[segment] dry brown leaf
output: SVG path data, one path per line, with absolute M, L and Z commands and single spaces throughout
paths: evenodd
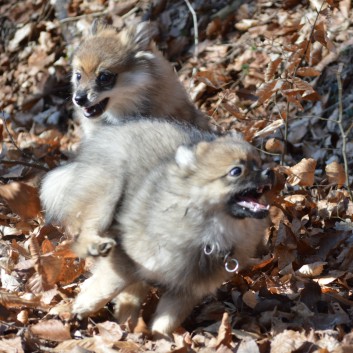
M 57 246 L 56 245 L 55 251 L 51 254 L 54 256 L 56 256 L 66 258 L 73 258 L 73 259 L 77 258 L 77 256 L 72 250 L 72 242 L 66 241 L 64 241 Z
M 64 325 L 60 320 L 56 320 L 43 320 L 34 325 L 30 326 L 30 331 L 35 335 L 43 339 L 47 340 L 60 342 L 72 339 L 71 338 L 70 329 L 69 325 Z
M 51 287 L 58 282 L 62 275 L 65 260 L 62 258 L 52 256 L 48 256 L 44 255 L 45 256 L 41 256 L 41 262 L 43 275 L 45 276 L 45 281 L 47 285 Z
M 42 254 L 46 254 L 51 252 L 54 251 L 55 248 L 51 241 L 47 239 L 44 239 L 44 240 L 41 245 L 41 250 Z
M 274 80 L 266 83 L 262 85 L 261 86 L 257 91 L 256 94 L 258 97 L 258 104 L 262 104 L 272 97 L 275 91 L 276 91 L 282 87 L 283 81 L 278 79 L 279 80 Z
M 72 318 L 72 302 L 64 301 L 62 301 L 56 305 L 49 310 L 49 315 L 52 315 L 57 316 L 61 319 L 64 320 L 68 320 Z
M 341 216 L 342 213 L 346 211 L 347 207 L 347 199 L 343 199 L 345 200 L 335 201 L 331 202 L 327 200 L 319 200 L 317 203 L 317 208 L 319 216 L 323 219 L 329 219 L 333 217 L 337 217 Z
M 225 76 L 216 72 L 217 71 L 201 71 L 197 73 L 196 72 L 195 78 L 201 82 L 202 82 L 208 86 L 218 89 L 222 87 L 225 83 L 227 83 L 229 79 Z
M 316 91 L 305 91 L 301 96 L 303 100 L 314 101 L 320 101 L 321 97 Z
M 73 258 L 64 258 L 62 269 L 60 275 L 57 280 L 59 282 L 63 285 L 72 283 L 73 281 L 85 272 L 85 260 L 83 259 L 77 260 Z
M 25 325 L 27 325 L 28 321 L 28 319 L 29 315 L 28 310 L 21 310 L 19 314 L 18 314 L 16 318 L 17 318 L 18 321 Z
M 37 272 L 35 272 L 27 281 L 26 285 L 26 289 L 30 292 L 38 296 L 45 291 L 51 289 L 51 288 L 46 282 L 46 281 L 45 277 Z
M 94 352 L 97 347 L 97 337 L 87 337 L 89 338 L 84 338 L 80 340 L 67 340 L 59 344 L 54 348 L 51 350 L 52 352 L 65 353 L 70 353 L 74 349 L 77 347 L 81 347 Z
M 100 336 L 101 336 L 107 340 L 113 342 L 119 341 L 123 338 L 125 333 L 120 326 L 120 325 L 114 322 L 109 321 L 105 321 L 96 325 L 99 331 Z
M 32 308 L 40 308 L 44 310 L 48 310 L 46 306 L 42 306 L 38 297 L 33 297 L 31 300 L 19 297 L 17 293 L 9 293 L 4 291 L 0 291 L 0 304 L 7 308 L 19 308 L 23 307 Z
M 284 152 L 284 144 L 283 142 L 279 140 L 274 138 L 271 138 L 267 140 L 265 146 L 266 151 L 273 153 L 278 153 L 280 154 Z
M 254 291 L 250 290 L 248 290 L 248 291 L 244 293 L 242 299 L 245 304 L 251 308 L 254 309 L 256 305 L 257 305 L 259 300 L 258 296 Z
M 37 239 L 34 235 L 32 235 L 29 241 L 29 249 L 31 256 L 31 257 L 35 264 L 35 268 L 37 272 L 41 273 L 41 269 L 40 258 L 41 253 L 40 246 Z
M 268 82 L 275 78 L 275 74 L 276 72 L 278 67 L 282 61 L 282 58 L 280 57 L 272 61 L 271 60 L 267 67 L 265 73 L 265 82 Z
M 235 24 L 235 28 L 241 31 L 245 31 L 249 29 L 250 28 L 257 26 L 260 22 L 258 20 L 252 19 L 242 19 L 242 20 L 238 22 Z
M 320 71 L 315 69 L 311 67 L 300 67 L 302 68 L 298 68 L 297 73 L 299 76 L 303 76 L 303 77 L 307 76 L 311 77 L 315 76 L 319 76 L 321 73 Z
M 316 262 L 314 263 L 304 265 L 295 272 L 295 274 L 303 277 L 312 278 L 318 276 L 322 273 L 325 264 L 326 266 L 327 262 Z
M 246 118 L 246 116 L 240 112 L 238 107 L 232 104 L 226 103 L 228 102 L 223 102 L 221 105 L 230 113 L 238 119 L 241 120 L 245 120 Z
M 344 185 L 346 181 L 346 177 L 345 173 L 344 166 L 336 161 L 335 161 L 331 163 L 327 165 L 326 164 L 325 171 L 327 176 L 330 184 L 336 184 L 340 188 Z
M 229 315 L 226 311 L 223 315 L 220 327 L 219 327 L 217 339 L 216 344 L 216 348 L 218 348 L 222 345 L 229 347 L 231 347 L 232 337 L 232 330 L 229 318 Z
M 299 90 L 307 91 L 311 92 L 314 91 L 313 87 L 307 82 L 298 77 L 294 77 L 293 80 L 294 88 L 298 89 Z
M 206 33 L 207 37 L 215 36 L 216 35 L 220 33 L 222 29 L 222 23 L 219 17 L 216 18 L 207 24 Z
M 297 164 L 286 170 L 290 172 L 289 178 L 288 176 L 287 181 L 292 186 L 296 185 L 305 186 L 311 186 L 314 184 L 315 172 L 317 161 L 311 158 L 307 159 L 304 158 Z
M 22 347 L 22 341 L 21 337 L 17 336 L 19 337 L 5 339 L 5 338 L 0 340 L 0 352 L 3 353 L 24 353 L 24 351 Z
M 17 214 L 24 219 L 31 219 L 37 217 L 41 211 L 40 202 L 37 189 L 29 185 L 22 182 L 13 182 L 6 185 L 0 185 L 0 195 L 7 203 L 13 212 Z
M 271 134 L 279 128 L 284 125 L 284 121 L 281 119 L 277 119 L 279 120 L 274 121 L 266 126 L 266 127 L 258 131 L 254 134 L 254 137 L 265 137 Z
M 287 353 L 295 351 L 299 349 L 306 341 L 306 337 L 304 332 L 299 332 L 291 330 L 284 330 L 284 331 L 276 335 L 271 343 L 271 353 Z
M 237 353 L 260 353 L 260 350 L 256 341 L 256 340 L 247 338 L 249 339 L 247 339 L 241 340 L 241 341 L 237 349 Z

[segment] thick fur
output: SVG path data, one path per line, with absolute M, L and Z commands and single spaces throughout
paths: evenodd
M 72 69 L 73 101 L 84 131 L 84 135 L 93 135 L 98 126 L 107 125 L 117 125 L 133 117 L 151 117 L 168 118 L 174 120 L 185 121 L 207 131 L 210 127 L 209 119 L 192 104 L 171 65 L 157 49 L 152 39 L 153 32 L 150 24 L 146 22 L 124 29 L 118 33 L 114 27 L 98 23 L 93 24 L 92 34 L 83 41 L 75 53 L 72 62 Z M 101 114 L 87 117 L 87 109 L 93 106 L 104 107 L 103 100 L 109 98 L 107 105 Z M 99 85 L 98 77 L 102 72 L 113 76 L 103 86 Z M 88 98 L 82 102 L 77 101 L 78 96 Z
M 238 261 L 240 270 L 248 265 L 262 239 L 267 224 L 267 220 L 238 216 L 231 206 L 235 195 L 242 194 L 247 189 L 271 183 L 270 177 L 259 168 L 259 159 L 253 147 L 236 135 L 220 137 L 192 128 L 166 122 L 148 121 L 135 121 L 116 128 L 98 130 L 95 136 L 84 141 L 75 161 L 50 172 L 44 180 L 41 197 L 48 216 L 72 227 L 79 236 L 74 249 L 83 255 L 92 251 L 92 243 L 99 249 L 107 244 L 112 248 L 107 257 L 98 257 L 92 277 L 85 282 L 73 306 L 74 313 L 83 316 L 97 310 L 124 290 L 135 296 L 136 302 L 140 304 L 144 291 L 144 283 L 155 285 L 165 290 L 150 328 L 155 333 L 168 334 L 185 319 L 191 310 L 205 295 L 214 291 L 230 275 L 225 269 L 225 256 Z M 241 167 L 241 175 L 231 176 L 234 167 Z M 109 237 L 99 237 L 107 233 L 115 237 L 116 247 Z M 56 193 L 52 186 L 61 183 L 60 194 Z M 120 308 L 123 312 L 128 304 L 120 300 Z M 126 317 L 125 312 L 120 318 Z

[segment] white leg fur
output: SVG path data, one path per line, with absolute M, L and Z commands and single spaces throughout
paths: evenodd
M 105 258 L 101 257 L 93 271 L 93 275 L 82 284 L 81 291 L 75 299 L 72 312 L 80 318 L 97 311 L 116 296 L 121 291 L 126 287 L 127 283 L 113 268 L 110 263 L 110 258 Z
M 141 306 L 146 298 L 149 290 L 149 286 L 142 282 L 138 282 L 129 286 L 114 299 L 115 308 L 114 309 L 114 315 L 119 323 L 125 323 L 129 319 L 132 327 L 134 328 L 137 324 L 138 319 L 140 314 Z
M 199 300 L 194 297 L 190 296 L 185 296 L 166 292 L 168 293 L 163 294 L 158 304 L 157 309 L 151 324 L 151 330 L 153 335 L 157 338 L 160 336 L 167 336 L 176 328 L 180 325 L 198 302 Z

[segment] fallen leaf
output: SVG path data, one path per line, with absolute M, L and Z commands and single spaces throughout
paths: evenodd
M 284 143 L 281 141 L 275 138 L 271 138 L 267 140 L 265 146 L 266 151 L 273 153 L 277 153 L 280 154 L 284 152 Z
M 278 67 L 281 63 L 283 58 L 279 57 L 278 58 L 270 62 L 267 67 L 265 73 L 265 82 L 268 82 L 275 78 L 274 77 Z
M 287 179 L 287 181 L 290 185 L 311 186 L 314 184 L 315 172 L 317 161 L 311 158 L 307 159 L 304 158 L 297 164 L 289 168 L 290 175 Z
M 244 293 L 242 299 L 245 304 L 251 308 L 254 309 L 257 304 L 258 304 L 259 300 L 258 296 L 254 291 L 250 290 L 248 290 L 248 291 Z
M 22 347 L 22 341 L 21 337 L 14 337 L 16 338 L 2 339 L 0 341 L 0 353 L 24 353 L 24 351 Z
M 232 330 L 229 318 L 229 315 L 226 311 L 223 315 L 220 327 L 219 327 L 217 339 L 216 344 L 216 348 L 218 348 L 222 345 L 226 346 L 227 347 L 231 347 L 232 337 Z
M 36 324 L 30 327 L 30 331 L 35 335 L 43 339 L 47 340 L 56 341 L 60 341 L 58 342 L 69 340 L 71 339 L 70 328 L 68 325 L 64 325 L 61 321 L 52 319 L 54 320 L 43 320 Z
M 297 73 L 300 76 L 310 76 L 308 77 L 314 76 L 318 76 L 322 73 L 320 71 L 315 69 L 311 67 L 300 67 L 302 68 L 298 68 Z
M 324 268 L 324 266 L 328 263 L 326 262 L 314 262 L 316 263 L 308 264 L 304 265 L 295 272 L 296 275 L 299 275 L 305 277 L 312 278 L 320 275 L 322 272 Z
M 331 163 L 327 165 L 326 164 L 325 170 L 328 180 L 330 184 L 336 184 L 340 188 L 345 184 L 346 180 L 346 176 L 344 168 L 344 166 L 336 161 L 335 161 Z
M 13 212 L 17 214 L 24 219 L 31 219 L 37 217 L 39 214 L 41 209 L 40 202 L 37 189 L 29 185 L 22 182 L 13 182 L 6 185 L 0 185 L 0 195 L 7 203 Z
M 107 340 L 113 342 L 120 341 L 123 337 L 125 333 L 120 326 L 120 325 L 114 322 L 109 321 L 105 321 L 96 325 L 99 331 L 100 336 L 101 336 Z
M 265 137 L 271 134 L 278 129 L 284 125 L 284 121 L 282 119 L 278 119 L 269 124 L 264 128 L 261 130 L 260 130 L 254 134 L 254 137 Z

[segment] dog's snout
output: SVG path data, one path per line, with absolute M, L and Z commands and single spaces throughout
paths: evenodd
M 84 106 L 87 103 L 88 99 L 87 94 L 85 93 L 81 93 L 83 92 L 79 93 L 79 92 L 75 94 L 74 99 L 75 103 L 80 106 Z
M 266 179 L 268 179 L 272 182 L 274 181 L 275 175 L 273 171 L 271 169 L 267 168 L 261 172 L 261 176 Z

